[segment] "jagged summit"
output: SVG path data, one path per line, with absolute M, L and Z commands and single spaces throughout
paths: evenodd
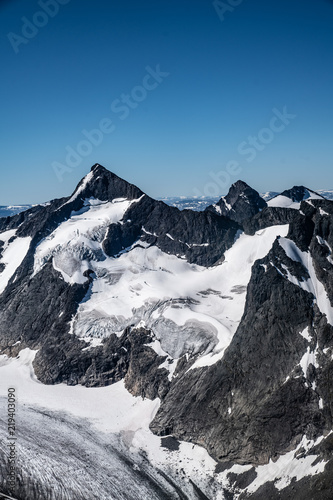
M 283 191 L 280 196 L 285 196 L 289 198 L 294 202 L 300 202 L 302 201 L 310 198 L 314 199 L 324 199 L 324 197 L 312 190 L 311 190 L 304 186 L 293 186 L 291 189 Z
M 230 195 L 231 190 L 232 191 L 241 192 L 244 190 L 248 189 L 252 189 L 246 182 L 241 180 L 237 180 L 236 182 L 231 185 L 228 195 Z
M 77 198 L 86 199 L 93 197 L 102 201 L 111 201 L 120 198 L 125 198 L 131 200 L 141 197 L 144 193 L 139 188 L 123 179 L 114 173 L 108 170 L 100 164 L 96 163 L 92 167 L 89 173 L 79 182 L 72 195 L 69 201 L 73 201 Z
M 227 217 L 239 223 L 243 222 L 244 220 L 248 219 L 260 211 L 267 206 L 266 202 L 259 194 L 259 193 L 242 180 L 239 180 L 231 186 L 227 195 L 219 200 L 218 203 L 207 208 L 208 210 Z
M 302 201 L 315 199 L 324 200 L 325 198 L 316 192 L 304 186 L 294 186 L 290 189 L 286 190 L 272 198 L 268 202 L 268 206 L 273 207 L 290 208 L 299 209 Z

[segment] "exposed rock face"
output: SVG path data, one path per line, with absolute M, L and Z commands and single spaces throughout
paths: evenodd
M 251 218 L 243 221 L 243 226 L 244 230 L 247 234 L 254 235 L 256 231 L 258 231 L 268 227 L 276 225 L 289 224 L 297 220 L 302 221 L 304 217 L 298 211 L 280 207 L 266 207 L 261 212 L 256 214 Z
M 288 190 L 283 191 L 280 195 L 291 199 L 294 202 L 300 202 L 309 198 L 313 195 L 315 195 L 323 199 L 324 199 L 322 196 L 315 192 L 303 186 L 294 186 L 294 187 Z
M 152 424 L 152 430 L 162 435 L 171 434 L 180 439 L 193 440 L 206 446 L 212 455 L 220 460 L 236 461 L 240 463 L 250 463 L 263 464 L 296 444 L 297 437 L 306 433 L 310 439 L 316 438 L 330 422 L 326 422 L 318 407 L 319 394 L 305 386 L 305 376 L 297 365 L 307 349 L 307 341 L 298 333 L 313 324 L 312 296 L 283 279 L 273 265 L 266 272 L 262 266 L 267 260 L 256 264 L 248 290 L 248 298 L 243 319 L 223 359 L 211 368 L 191 371 L 173 385 Z M 177 416 L 173 413 L 177 406 Z
M 38 350 L 34 363 L 35 374 L 43 384 L 80 384 L 90 387 L 106 386 L 122 380 L 133 395 L 160 400 L 160 407 L 150 426 L 154 433 L 202 445 L 226 470 L 234 464 L 253 466 L 240 473 L 229 472 L 226 494 L 241 498 L 332 498 L 332 483 L 333 365 L 333 201 L 306 196 L 311 191 L 299 186 L 281 194 L 300 204 L 299 209 L 267 205 L 258 193 L 241 181 L 234 184 L 226 198 L 203 212 L 181 211 L 153 199 L 99 165 L 95 165 L 90 172 L 78 185 L 72 196 L 0 220 L 0 281 L 8 270 L 5 255 L 9 246 L 29 242 L 28 249 L 6 283 L 0 297 L 0 353 L 16 357 L 23 348 Z M 314 460 L 328 462 L 325 471 L 305 474 L 296 482 L 279 489 L 271 481 L 251 490 L 259 472 L 258 466 L 277 460 L 294 450 L 299 460 L 314 456 Z M 261 252 L 250 244 L 253 238 L 267 250 Z M 249 277 L 240 282 L 239 264 Z M 278 230 L 269 244 L 270 230 L 276 226 Z M 322 497 L 315 495 L 316 485 L 321 488 Z M 175 289 L 171 278 L 180 280 Z M 230 275 L 223 275 L 223 269 L 230 269 Z M 134 278 L 142 272 L 142 281 Z M 67 262 L 76 260 L 71 269 Z M 311 443 L 304 448 L 303 439 Z
M 232 185 L 228 193 L 225 197 L 222 197 L 216 205 L 212 205 L 205 210 L 211 211 L 228 217 L 236 222 L 240 223 L 250 218 L 267 206 L 266 201 L 260 197 L 259 193 L 242 181 L 238 181 Z
M 140 189 L 119 177 L 98 164 L 95 164 L 91 169 L 90 174 L 79 182 L 72 196 L 79 195 L 79 198 L 83 199 L 93 197 L 103 201 L 112 200 L 118 198 L 125 198 L 131 200 L 139 198 L 144 194 Z
M 129 208 L 126 216 L 132 223 L 128 223 L 133 227 L 133 222 L 137 229 L 141 226 L 141 239 L 151 245 L 155 245 L 163 251 L 178 256 L 184 256 L 189 262 L 207 266 L 213 265 L 222 258 L 225 251 L 232 246 L 237 232 L 240 226 L 224 217 L 220 217 L 209 212 L 194 212 L 190 210 L 179 211 L 177 208 L 168 206 L 162 202 L 156 201 L 146 196 L 141 201 Z M 126 239 L 126 228 L 123 233 Z M 126 241 L 122 246 L 126 248 Z

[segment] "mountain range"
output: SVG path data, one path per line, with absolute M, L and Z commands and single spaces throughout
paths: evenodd
M 19 500 L 167 499 L 210 500 L 277 499 L 328 500 L 333 497 L 333 442 L 332 423 L 333 401 L 333 201 L 301 185 L 282 192 L 263 196 L 241 180 L 232 185 L 227 195 L 199 211 L 178 208 L 152 198 L 97 163 L 70 195 L 0 219 L 0 398 L 4 409 L 8 387 L 16 388 L 19 407 L 16 490 L 11 489 L 6 471 L 6 426 L 0 426 L 0 491 Z
M 188 209 L 196 211 L 200 211 L 204 210 L 209 206 L 216 203 L 220 200 L 220 197 L 214 197 L 206 196 L 198 197 L 181 196 L 177 197 L 165 197 L 159 199 L 168 205 L 176 207 L 181 210 Z M 32 207 L 34 205 L 14 205 L 10 206 L 0 206 L 0 218 L 15 215 Z M 333 200 L 333 190 L 320 190 L 316 190 L 316 193 L 321 194 L 325 199 Z M 266 201 L 268 201 L 272 198 L 280 194 L 280 193 L 272 191 L 268 191 L 259 195 Z

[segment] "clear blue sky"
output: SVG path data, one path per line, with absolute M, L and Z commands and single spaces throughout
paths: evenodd
M 42 8 L 36 0 L 0 1 L 0 55 L 3 69 L 0 81 L 1 103 L 1 166 L 0 205 L 15 203 L 36 203 L 69 194 L 94 163 L 99 163 L 139 186 L 153 197 L 224 193 L 232 182 L 241 178 L 260 191 L 285 189 L 295 184 L 303 184 L 313 188 L 333 188 L 333 2 L 326 0 L 225 0 L 225 4 L 239 4 L 224 13 L 207 0 L 129 0 L 125 2 L 96 0 L 58 0 L 53 14 L 40 14 Z M 67 146 L 76 150 L 79 142 L 83 153 L 76 157 L 76 165 L 66 162 Z M 283 126 L 272 110 L 282 112 L 285 105 L 288 113 L 296 116 Z M 104 131 L 94 137 L 95 145 L 82 132 L 102 126 Z M 158 65 L 163 77 L 149 75 Z M 230 161 L 237 162 L 236 174 L 230 169 Z M 26 19 L 41 27 L 26 26 Z M 231 174 L 224 174 L 228 164 Z

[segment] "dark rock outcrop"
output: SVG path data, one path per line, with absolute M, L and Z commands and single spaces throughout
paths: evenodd
M 319 395 L 305 384 L 301 374 L 296 368 L 307 348 L 307 343 L 300 333 L 307 325 L 310 329 L 314 320 L 313 300 L 312 296 L 284 279 L 274 266 L 264 269 L 266 260 L 255 264 L 248 290 L 246 308 L 240 325 L 222 361 L 211 367 L 193 370 L 173 384 L 151 426 L 152 430 L 160 435 L 171 434 L 178 438 L 204 444 L 212 455 L 219 460 L 263 464 L 296 445 L 298 436 L 308 433 L 311 438 L 320 434 L 325 426 L 325 419 L 318 407 Z M 172 410 L 177 406 L 177 418 Z
M 239 180 L 232 185 L 227 195 L 219 200 L 217 204 L 207 207 L 206 211 L 211 211 L 227 217 L 239 223 L 240 223 L 252 217 L 266 207 L 267 205 L 266 201 L 260 197 L 259 193 L 253 189 L 244 182 Z
M 309 198 L 314 195 L 315 195 L 324 199 L 322 196 L 315 192 L 303 186 L 295 186 L 290 189 L 284 191 L 279 195 L 289 198 L 294 202 L 300 202 Z

